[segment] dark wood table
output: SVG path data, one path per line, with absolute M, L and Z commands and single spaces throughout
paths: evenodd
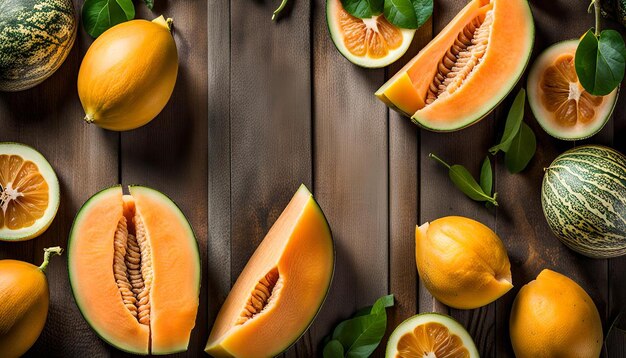
M 566 249 L 551 233 L 542 215 L 539 190 L 544 168 L 561 152 L 579 143 L 561 142 L 546 135 L 527 111 L 526 119 L 538 136 L 538 152 L 528 169 L 520 175 L 510 175 L 499 157 L 495 165 L 495 187 L 502 205 L 494 211 L 471 201 L 453 187 L 444 170 L 426 157 L 431 151 L 477 172 L 487 149 L 498 139 L 512 96 L 481 123 L 453 134 L 434 134 L 418 128 L 377 101 L 372 94 L 442 28 L 467 1 L 463 0 L 435 0 L 435 17 L 417 32 L 413 47 L 401 61 L 387 69 L 367 70 L 352 65 L 335 50 L 326 25 L 324 0 L 293 0 L 277 23 L 269 21 L 278 0 L 157 0 L 155 13 L 173 17 L 181 65 L 175 92 L 167 107 L 154 122 L 144 128 L 120 134 L 85 124 L 76 91 L 76 78 L 80 62 L 91 41 L 81 28 L 74 50 L 58 72 L 40 86 L 21 93 L 0 93 L 0 141 L 19 141 L 34 146 L 50 160 L 61 181 L 62 203 L 55 222 L 43 236 L 23 243 L 0 243 L 0 257 L 39 263 L 45 246 L 66 245 L 71 222 L 82 203 L 100 189 L 118 183 L 151 185 L 172 197 L 189 217 L 196 232 L 202 255 L 203 274 L 200 309 L 187 356 L 201 356 L 216 311 L 251 255 L 301 182 L 311 188 L 328 218 L 336 240 L 337 264 L 331 292 L 315 324 L 285 356 L 308 357 L 319 355 L 321 338 L 338 322 L 382 295 L 393 292 L 398 303 L 390 312 L 390 328 L 417 312 L 437 311 L 450 314 L 468 327 L 483 357 L 513 357 L 507 329 L 510 309 L 518 289 L 547 267 L 572 277 L 592 295 L 606 326 L 626 303 L 626 258 L 594 261 Z M 419 283 L 414 260 L 414 225 L 448 215 L 463 215 L 479 220 L 497 231 L 509 251 L 515 288 L 496 302 L 477 310 L 452 310 L 435 301 Z M 51 305 L 47 325 L 29 356 L 96 357 L 125 355 L 101 341 L 82 318 L 71 295 L 65 262 L 55 258 L 48 270 L 51 292 Z M 532 1 L 536 25 L 535 55 L 555 41 L 578 37 L 593 24 L 593 16 L 586 13 L 587 0 Z M 620 100 L 614 117 L 601 133 L 583 143 L 602 143 L 626 152 L 626 108 Z M 610 357 L 626 357 L 626 339 L 615 333 L 609 340 Z M 138 3 L 138 17 L 149 18 L 156 16 Z

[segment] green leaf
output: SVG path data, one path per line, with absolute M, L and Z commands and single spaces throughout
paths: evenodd
M 386 19 L 392 24 L 400 28 L 415 29 L 420 27 L 431 17 L 433 10 L 433 0 L 384 0 L 384 14 Z
M 534 133 L 530 127 L 526 123 L 522 122 L 518 135 L 514 138 L 510 148 L 505 155 L 505 164 L 509 171 L 514 174 L 523 171 L 535 154 L 536 148 L 536 138 Z
M 325 346 L 323 352 L 323 358 L 343 358 L 344 356 L 344 349 L 341 343 L 337 340 L 330 340 Z
M 370 18 L 373 16 L 381 14 L 383 11 L 383 0 L 341 0 L 342 5 L 345 10 L 353 16 L 360 18 Z
M 154 4 L 154 0 L 144 0 L 144 2 L 149 9 L 152 10 L 153 10 Z
M 417 22 L 417 28 L 418 28 L 425 24 L 431 16 L 433 12 L 433 0 L 411 0 L 416 14 Z
M 134 6 L 131 0 L 86 0 L 82 8 L 82 20 L 85 31 L 91 36 L 95 38 L 102 34 L 106 30 L 120 23 L 131 20 L 135 17 L 135 11 Z
M 489 151 L 492 155 L 496 155 L 500 150 L 507 152 L 514 138 L 518 133 L 524 116 L 524 112 L 526 96 L 526 91 L 522 88 L 516 97 L 509 111 L 505 125 L 505 128 L 500 143 L 490 148 Z
M 387 320 L 385 307 L 393 306 L 393 295 L 380 297 L 371 308 L 370 313 L 358 315 L 342 322 L 334 329 L 331 342 L 335 340 L 341 343 L 344 351 L 344 356 L 352 358 L 369 357 L 378 346 L 383 337 L 386 330 Z M 363 309 L 358 312 L 363 312 Z
M 480 178 L 480 185 L 484 193 L 490 196 L 492 191 L 493 185 L 493 176 L 491 163 L 488 155 L 483 162 L 481 169 Z
M 592 30 L 589 30 L 582 38 L 577 49 L 575 59 L 575 68 L 581 84 L 591 95 L 604 96 L 612 92 L 623 80 L 626 66 L 626 46 L 622 37 L 617 31 L 611 30 L 603 30 L 597 38 Z
M 492 197 L 485 193 L 482 188 L 467 169 L 460 165 L 450 165 L 432 153 L 428 156 L 437 161 L 449 169 L 448 173 L 451 180 L 459 190 L 460 190 L 471 199 L 480 202 L 488 202 L 496 206 L 498 206 L 495 193 Z

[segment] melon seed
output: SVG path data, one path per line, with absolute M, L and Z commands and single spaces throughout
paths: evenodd
M 114 238 L 114 253 L 113 266 L 114 276 L 124 305 L 140 324 L 150 325 L 150 293 L 153 277 L 151 258 L 151 250 L 144 225 L 140 216 L 136 213 L 133 218 L 134 229 L 135 233 L 131 233 L 132 229 L 128 225 L 126 217 L 122 217 L 118 223 Z
M 467 24 L 465 28 L 461 31 L 453 44 L 443 57 L 438 66 L 438 69 L 428 90 L 425 104 L 429 105 L 438 99 L 453 93 L 462 86 L 463 82 L 469 77 L 482 61 L 486 52 L 493 22 L 493 10 L 489 10 L 483 18 L 477 17 Z

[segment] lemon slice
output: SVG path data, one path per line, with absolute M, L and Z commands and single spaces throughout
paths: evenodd
M 401 29 L 388 22 L 382 14 L 366 19 L 359 19 L 349 14 L 343 7 L 340 0 L 327 0 L 327 21 L 333 42 L 342 55 L 354 64 L 368 68 L 377 68 L 384 67 L 398 60 L 408 49 L 416 31 L 412 29 Z
M 48 162 L 39 152 L 28 146 L 16 143 L 0 143 L 0 240 L 9 241 L 19 241 L 31 239 L 41 234 L 49 227 L 57 212 L 59 205 L 59 185 L 57 176 Z
M 547 133 L 559 139 L 568 140 L 578 140 L 587 138 L 594 135 L 602 129 L 609 119 L 617 102 L 618 89 L 605 96 L 594 96 L 587 92 L 579 82 L 575 67 L 575 55 L 579 40 L 570 40 L 558 43 L 545 50 L 534 63 L 528 76 L 528 97 L 530 106 L 538 122 Z
M 472 339 L 466 330 L 459 323 L 449 316 L 435 313 L 417 314 L 404 321 L 394 330 L 389 339 L 386 352 L 386 358 L 479 358 L 478 352 Z

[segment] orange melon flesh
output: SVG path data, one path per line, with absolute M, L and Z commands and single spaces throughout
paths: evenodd
M 330 285 L 334 268 L 334 248 L 329 226 L 321 210 L 306 187 L 302 185 L 268 233 L 253 255 L 237 280 L 218 315 L 212 330 L 205 351 L 215 357 L 265 357 L 274 356 L 285 350 L 301 336 L 311 323 L 322 304 Z M 242 313 L 259 283 L 267 274 L 278 274 L 278 279 L 264 308 L 242 322 Z
M 122 350 L 139 354 L 165 354 L 186 350 L 195 320 L 199 298 L 200 269 L 198 249 L 192 230 L 184 216 L 171 200 L 155 190 L 137 186 L 129 188 L 131 195 L 124 196 L 121 186 L 105 189 L 87 201 L 80 211 L 73 225 L 68 246 L 68 265 L 73 293 L 78 306 L 86 320 L 104 340 Z M 113 266 L 114 252 L 114 237 L 118 223 L 124 215 L 129 216 L 128 210 L 134 210 L 142 217 L 151 250 L 153 278 L 150 296 L 150 325 L 141 324 L 130 312 L 124 304 L 114 276 Z
M 162 194 L 156 191 L 137 186 L 131 186 L 129 190 L 131 195 L 148 231 L 153 258 L 152 263 L 154 279 L 151 295 L 151 304 L 153 308 L 151 315 L 151 353 L 164 354 L 183 351 L 187 349 L 191 331 L 194 327 L 199 302 L 200 272 L 200 264 L 197 243 L 188 222 L 180 210 L 172 210 L 172 202 Z
M 534 24 L 527 0 L 473 0 L 413 59 L 376 92 L 377 97 L 394 109 L 412 118 L 414 122 L 426 128 L 438 131 L 449 131 L 459 129 L 469 125 L 484 117 L 507 95 L 523 73 L 530 56 L 534 39 Z M 428 91 L 438 70 L 440 63 L 468 24 L 477 19 L 483 22 L 489 13 L 491 22 L 486 49 L 478 63 L 455 91 L 428 104 L 426 100 Z

